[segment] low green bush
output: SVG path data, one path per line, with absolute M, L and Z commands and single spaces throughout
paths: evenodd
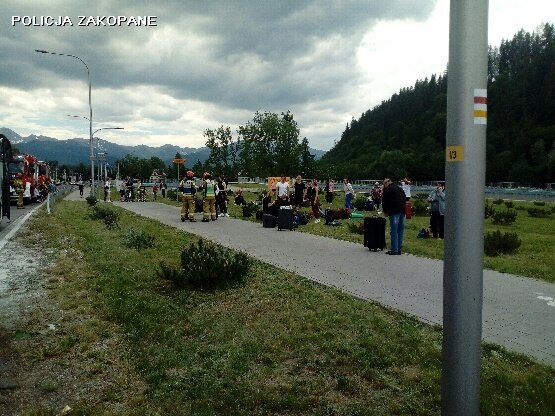
M 178 288 L 188 287 L 195 289 L 212 291 L 216 289 L 235 285 L 243 283 L 251 266 L 251 260 L 245 253 L 233 251 L 215 243 L 200 239 L 197 244 L 193 244 L 188 248 L 181 251 L 181 268 L 178 269 L 165 263 L 160 263 L 157 272 L 158 276 L 173 283 Z
M 506 207 L 509 209 L 514 208 L 514 204 L 513 201 L 506 201 L 504 202 Z
M 338 209 L 332 210 L 333 215 L 333 219 L 337 220 L 344 219 L 350 219 L 350 215 L 351 211 L 349 209 L 345 208 L 340 208 L 342 209 Z
M 516 210 L 514 210 L 508 209 L 510 210 L 500 211 L 496 211 L 492 214 L 491 219 L 492 217 L 492 223 L 496 225 L 509 225 L 515 222 L 516 220 L 517 214 Z
M 428 195 L 423 193 L 419 193 L 419 194 L 412 195 L 411 198 L 413 201 L 416 200 L 427 200 Z
M 119 227 L 118 223 L 119 219 L 119 214 L 108 206 L 104 204 L 105 205 L 93 205 L 93 208 L 90 214 L 90 218 L 94 220 L 103 220 L 106 226 L 110 229 Z
M 429 212 L 428 213 L 429 204 L 426 200 L 422 199 L 414 199 L 412 202 L 412 209 L 413 215 L 418 216 L 427 216 Z
M 154 235 L 143 230 L 136 230 L 132 229 L 126 234 L 123 241 L 123 245 L 129 248 L 137 249 L 135 250 L 139 251 L 154 247 L 155 236 Z
M 497 231 L 487 233 L 484 238 L 484 251 L 487 256 L 497 256 L 501 254 L 512 254 L 518 250 L 521 245 L 521 241 L 518 237 L 516 233 L 506 233 L 502 234 L 498 229 Z
M 543 201 L 533 201 L 533 204 L 537 206 L 545 206 L 545 202 Z
M 89 196 L 85 198 L 86 202 L 91 206 L 95 206 L 97 204 L 98 200 L 96 197 L 97 196 Z
M 169 189 L 166 194 L 167 198 L 171 200 L 177 200 L 177 191 L 172 189 Z
M 502 199 L 495 199 L 497 200 L 493 200 L 492 203 L 496 205 L 499 205 L 503 203 L 505 201 Z
M 362 222 L 355 223 L 351 222 L 346 224 L 350 232 L 356 234 L 364 234 L 364 223 Z
M 363 194 L 361 194 L 354 199 L 353 204 L 356 209 L 360 211 L 364 210 L 364 206 L 367 199 L 367 197 Z
M 531 217 L 544 218 L 548 217 L 551 215 L 551 211 L 547 209 L 542 208 L 530 207 L 531 208 L 527 208 L 528 215 Z
M 250 202 L 242 206 L 242 213 L 243 217 L 250 217 L 258 210 L 258 206 L 257 204 L 253 202 Z
M 491 217 L 491 216 L 495 214 L 496 211 L 492 204 L 488 204 L 486 201 L 484 213 L 486 219 Z

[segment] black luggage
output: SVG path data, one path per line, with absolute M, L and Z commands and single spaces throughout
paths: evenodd
M 263 216 L 265 215 L 263 211 L 262 210 L 258 210 L 256 213 L 256 220 L 260 221 L 263 220 Z
M 325 225 L 327 225 L 331 224 L 334 220 L 334 214 L 333 210 L 329 209 L 326 209 L 325 212 Z
M 286 209 L 280 209 L 278 213 L 278 220 L 277 222 L 278 230 L 286 229 L 293 230 L 294 224 L 294 215 L 292 210 Z
M 386 222 L 385 218 L 381 217 L 366 217 L 364 220 L 364 247 L 368 247 L 370 250 L 377 251 L 378 249 L 382 250 L 386 247 L 385 238 L 385 230 Z
M 263 214 L 263 227 L 266 228 L 275 228 L 275 227 L 277 223 L 277 218 L 274 216 L 270 214 Z
M 364 210 L 367 211 L 373 211 L 374 209 L 374 205 L 373 201 L 369 200 L 366 200 L 364 203 Z

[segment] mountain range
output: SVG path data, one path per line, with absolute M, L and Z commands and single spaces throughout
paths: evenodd
M 60 140 L 50 137 L 34 134 L 24 137 L 9 128 L 1 127 L 0 133 L 4 134 L 20 152 L 32 154 L 42 160 L 56 160 L 59 164 L 76 165 L 80 163 L 88 163 L 90 154 L 89 139 L 79 138 Z M 108 164 L 114 163 L 128 154 L 138 157 L 148 159 L 152 157 L 157 157 L 169 164 L 177 152 L 194 164 L 199 159 L 203 164 L 210 155 L 210 150 L 206 147 L 197 148 L 183 147 L 167 144 L 157 147 L 143 145 L 131 146 L 121 145 L 104 140 L 99 140 L 98 144 L 102 152 L 106 152 Z M 319 160 L 326 151 L 310 148 L 310 152 L 314 155 Z

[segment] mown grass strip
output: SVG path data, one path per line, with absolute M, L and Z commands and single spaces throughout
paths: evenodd
M 120 209 L 120 228 L 108 230 L 103 223 L 88 218 L 86 204 L 63 201 L 49 221 L 40 216 L 33 225 L 51 241 L 58 243 L 69 235 L 84 254 L 82 259 L 91 277 L 82 282 L 98 305 L 97 312 L 121 325 L 130 346 L 130 357 L 148 385 L 148 410 L 168 414 L 364 414 L 389 415 L 393 414 L 434 415 L 440 412 L 441 330 L 371 303 L 354 299 L 334 289 L 323 287 L 293 274 L 256 261 L 245 286 L 209 293 L 197 291 L 176 291 L 156 277 L 155 266 L 160 259 L 178 265 L 180 249 L 196 241 L 195 237 Z M 525 414 L 548 415 L 555 407 L 555 370 L 487 344 L 484 348 L 482 370 L 482 414 L 501 415 Z M 140 229 L 156 235 L 155 247 L 137 252 L 122 245 L 126 229 Z

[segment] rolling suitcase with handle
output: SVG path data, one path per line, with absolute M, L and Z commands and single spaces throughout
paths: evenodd
M 294 226 L 294 215 L 292 210 L 286 209 L 280 209 L 278 213 L 278 218 L 277 222 L 278 230 L 286 229 L 293 230 Z
M 385 228 L 386 222 L 385 218 L 376 216 L 374 217 L 368 217 L 364 219 L 364 247 L 368 247 L 370 251 L 371 250 L 376 251 L 379 249 L 383 251 L 386 246 L 385 241 Z
M 276 217 L 270 214 L 263 214 L 263 227 L 266 228 L 275 228 L 277 221 Z

